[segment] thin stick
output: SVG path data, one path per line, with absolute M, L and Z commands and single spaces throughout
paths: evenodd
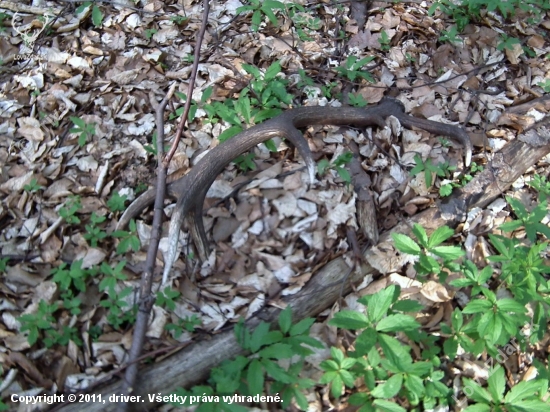
M 203 13 L 203 17 L 201 27 L 197 37 L 194 55 L 194 61 L 191 73 L 190 75 L 188 88 L 187 97 L 184 107 L 184 111 L 173 142 L 169 152 L 163 162 L 166 167 L 170 162 L 177 149 L 185 124 L 186 124 L 192 100 L 192 93 L 194 88 L 196 76 L 198 71 L 198 62 L 200 58 L 200 51 L 207 25 L 210 5 L 209 4 L 209 0 L 204 0 Z

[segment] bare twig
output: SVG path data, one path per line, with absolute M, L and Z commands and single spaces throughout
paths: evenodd
M 207 25 L 209 9 L 210 5 L 208 0 L 204 0 L 203 11 L 203 17 L 201 27 L 197 37 L 194 55 L 194 64 L 190 75 L 188 89 L 187 98 L 184 107 L 184 111 L 173 142 L 169 152 L 164 160 L 164 165 L 167 166 L 170 162 L 177 149 L 185 124 L 187 120 L 192 100 L 192 94 L 198 69 L 198 62 L 200 58 L 200 51 Z M 163 283 L 166 281 L 163 278 Z
M 209 9 L 209 0 L 204 0 L 202 27 L 197 37 L 194 62 L 188 89 L 188 97 L 182 117 L 170 152 L 163 161 L 164 153 L 163 149 L 164 141 L 164 111 L 168 102 L 175 92 L 176 83 L 174 83 L 165 97 L 156 109 L 157 143 L 158 167 L 157 183 L 152 230 L 146 261 L 146 268 L 142 276 L 140 285 L 139 306 L 129 358 L 129 365 L 125 373 L 125 378 L 122 391 L 126 394 L 132 393 L 137 379 L 137 374 L 139 365 L 135 360 L 139 358 L 142 350 L 150 314 L 155 299 L 152 293 L 152 286 L 156 257 L 160 240 L 163 214 L 163 206 L 166 190 L 166 177 L 168 165 L 178 145 L 179 140 L 186 122 L 190 106 L 192 94 L 200 56 L 200 49 L 206 28 Z M 120 403 L 119 411 L 128 411 L 129 403 Z

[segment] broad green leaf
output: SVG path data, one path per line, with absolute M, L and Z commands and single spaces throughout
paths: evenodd
M 472 380 L 464 378 L 463 382 L 464 384 L 463 391 L 468 397 L 470 399 L 479 403 L 490 403 L 492 400 L 492 398 L 488 391 L 483 388 Z
M 279 315 L 279 327 L 284 334 L 288 333 L 292 324 L 292 315 L 291 306 L 287 306 Z
M 492 396 L 494 402 L 498 404 L 498 403 L 502 402 L 506 384 L 503 367 L 497 364 L 496 369 L 491 370 L 488 380 L 488 389 Z
M 395 293 L 397 289 L 395 285 L 391 285 L 370 296 L 368 300 L 369 304 L 368 309 L 368 319 L 373 323 L 379 322 L 387 313 L 390 306 L 398 299 L 395 299 Z
M 99 27 L 102 25 L 103 19 L 103 15 L 100 9 L 95 4 L 92 9 L 92 23 L 93 23 L 95 27 Z
M 463 309 L 462 313 L 467 314 L 484 313 L 490 310 L 492 311 L 493 305 L 492 303 L 486 300 L 479 299 L 475 299 L 466 305 L 467 306 Z
M 412 228 L 412 231 L 414 235 L 415 235 L 419 242 L 422 246 L 427 247 L 429 243 L 427 233 L 423 227 L 417 223 L 415 223 Z
M 329 325 L 344 329 L 353 330 L 362 329 L 368 327 L 370 324 L 369 320 L 364 314 L 354 311 L 345 310 L 335 313 L 334 317 L 329 321 Z
M 449 260 L 454 260 L 459 258 L 465 255 L 465 251 L 459 247 L 455 246 L 438 246 L 430 249 L 430 251 L 434 254 L 444 259 Z
M 238 126 L 231 126 L 219 135 L 218 138 L 220 142 L 225 142 L 239 133 L 243 130 L 242 127 Z
M 247 380 L 248 386 L 252 395 L 261 394 L 264 389 L 264 378 L 263 367 L 261 363 L 258 359 L 253 359 L 250 363 L 247 370 Z
M 401 389 L 403 385 L 403 374 L 396 374 L 389 378 L 386 382 L 382 384 L 377 386 L 371 393 L 374 397 L 379 398 L 388 399 L 393 397 L 397 395 L 397 394 Z
M 406 412 L 406 409 L 405 409 L 394 402 L 388 401 L 381 399 L 377 399 L 372 403 L 377 407 L 376 409 L 377 411 L 392 412 Z
M 405 235 L 397 233 L 392 233 L 391 236 L 395 243 L 395 246 L 400 252 L 415 255 L 417 256 L 420 255 L 421 249 L 419 245 L 415 241 L 409 237 Z
M 376 328 L 377 332 L 404 332 L 409 331 L 416 330 L 420 329 L 421 325 L 412 317 L 407 315 L 401 314 L 397 314 L 393 315 L 390 315 L 382 319 L 377 323 Z

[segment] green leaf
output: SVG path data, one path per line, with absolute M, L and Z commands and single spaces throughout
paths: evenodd
M 419 244 L 424 247 L 428 247 L 429 243 L 429 240 L 427 234 L 425 230 L 422 226 L 417 223 L 415 223 L 412 228 L 412 231 L 418 240 Z
M 294 325 L 292 325 L 289 332 L 290 336 L 294 336 L 303 334 L 307 333 L 315 321 L 315 319 L 313 318 L 305 318 L 300 321 Z
M 461 311 L 465 314 L 484 313 L 488 311 L 492 311 L 493 305 L 492 303 L 486 300 L 478 299 L 477 299 L 468 303 L 466 307 Z
M 395 285 L 391 285 L 370 296 L 368 300 L 369 303 L 368 308 L 368 318 L 371 323 L 375 323 L 380 321 L 387 313 L 390 307 L 397 299 L 395 295 L 398 289 Z
M 503 396 L 505 389 L 506 384 L 503 367 L 497 364 L 496 369 L 490 370 L 488 381 L 488 389 L 492 396 L 493 401 L 498 404 L 503 400 Z
M 339 312 L 335 313 L 334 317 L 329 321 L 329 325 L 344 329 L 353 330 L 362 329 L 368 327 L 370 324 L 369 320 L 364 314 L 354 311 L 344 310 Z
M 386 382 L 382 384 L 377 386 L 371 393 L 374 397 L 388 399 L 393 397 L 397 395 L 397 394 L 401 389 L 403 385 L 403 374 L 396 374 L 389 378 Z
M 285 334 L 289 333 L 290 328 L 292 325 L 292 312 L 291 307 L 290 305 L 280 312 L 278 321 L 280 330 Z
M 217 139 L 221 142 L 225 142 L 239 133 L 243 130 L 241 126 L 231 126 L 220 134 Z
M 279 61 L 275 61 L 275 62 L 271 64 L 269 68 L 266 71 L 264 78 L 265 81 L 268 82 L 275 78 L 281 71 L 281 65 Z M 281 7 L 284 8 L 284 7 L 285 6 Z
M 264 142 L 264 143 L 268 150 L 273 153 L 277 153 L 277 148 L 275 144 L 272 139 L 270 139 Z
M 428 244 L 428 248 L 432 248 L 442 243 L 452 236 L 454 235 L 454 230 L 446 226 L 441 226 L 433 232 L 429 239 Z
M 259 356 L 264 358 L 277 359 L 287 359 L 291 358 L 294 354 L 290 345 L 281 343 L 275 343 L 262 349 L 258 352 Z
M 410 355 L 404 346 L 396 339 L 392 337 L 388 336 L 384 334 L 379 334 L 378 339 L 380 345 L 387 360 L 400 369 L 402 369 L 402 365 L 412 363 L 412 359 Z
M 433 248 L 429 250 L 434 254 L 444 259 L 449 260 L 454 260 L 459 258 L 465 255 L 465 251 L 459 247 L 455 246 L 438 246 Z
M 391 236 L 395 243 L 395 246 L 400 252 L 418 256 L 420 255 L 421 249 L 420 247 L 414 240 L 407 236 L 399 233 L 392 233 Z
M 408 411 L 394 402 L 388 401 L 381 399 L 376 399 L 373 403 L 376 407 L 377 412 L 378 411 L 391 412 L 405 412 Z
M 248 367 L 247 374 L 247 380 L 250 392 L 254 395 L 263 393 L 264 379 L 263 367 L 261 363 L 258 359 L 253 359 L 250 363 Z
M 95 27 L 99 27 L 102 25 L 103 19 L 103 14 L 102 14 L 100 9 L 95 4 L 92 9 L 92 22 Z
M 479 403 L 490 403 L 492 399 L 491 395 L 484 389 L 479 385 L 472 380 L 464 378 L 463 382 L 464 384 L 463 388 L 463 392 L 467 395 L 469 399 L 473 400 Z
M 407 312 L 418 312 L 424 309 L 424 306 L 418 302 L 414 300 L 409 299 L 405 299 L 396 302 L 392 305 L 392 309 L 396 311 Z
M 415 319 L 410 316 L 401 314 L 396 314 L 394 315 L 390 315 L 380 320 L 376 326 L 376 330 L 380 332 L 404 332 L 408 331 L 419 330 L 421 326 Z

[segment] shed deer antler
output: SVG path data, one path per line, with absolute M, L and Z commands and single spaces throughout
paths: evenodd
M 169 248 L 163 274 L 163 284 L 167 280 L 177 253 L 179 234 L 184 218 L 188 220 L 189 226 L 199 257 L 203 261 L 207 259 L 209 249 L 202 219 L 202 209 L 206 193 L 217 176 L 233 159 L 272 137 L 282 137 L 288 139 L 298 150 L 305 161 L 311 183 L 315 180 L 315 164 L 307 142 L 298 128 L 313 124 L 326 125 L 385 126 L 385 118 L 394 115 L 406 129 L 414 127 L 436 134 L 453 138 L 464 146 L 465 154 L 465 165 L 469 166 L 472 154 L 472 144 L 466 131 L 462 127 L 416 118 L 405 114 L 403 104 L 394 98 L 384 98 L 378 105 L 367 108 L 334 107 L 303 107 L 289 110 L 276 117 L 242 132 L 211 150 L 194 166 L 188 174 L 168 185 L 167 191 L 169 195 L 178 199 L 169 226 Z M 118 228 L 124 227 L 146 207 L 153 203 L 155 194 L 152 189 L 143 194 L 130 205 L 119 221 Z

